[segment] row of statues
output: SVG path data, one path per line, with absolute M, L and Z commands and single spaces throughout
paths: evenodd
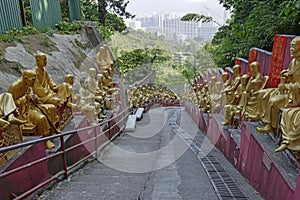
M 97 74 L 96 69 L 94 68 L 90 68 L 88 77 L 80 80 L 81 86 L 78 93 L 74 97 L 75 107 L 78 109 L 83 110 L 86 116 L 87 116 L 87 120 L 90 125 L 95 125 L 96 121 L 102 120 L 105 118 L 106 110 L 112 110 L 116 108 L 120 104 L 119 99 L 119 89 L 115 88 L 112 78 L 109 75 L 108 70 L 104 70 L 102 74 Z
M 129 92 L 129 105 L 134 108 L 142 107 L 147 104 L 149 103 L 158 101 L 163 100 L 169 100 L 175 102 L 178 98 L 174 91 L 166 87 L 162 86 L 157 86 L 153 84 L 148 84 L 146 85 L 140 85 L 132 88 Z
M 230 82 L 228 71 L 222 74 L 222 86 L 216 81 L 216 77 L 212 76 L 209 81 L 204 80 L 201 84 L 194 85 L 193 89 L 195 92 L 192 101 L 196 102 L 199 108 L 204 112 L 214 113 L 217 107 L 224 107 L 224 120 L 223 125 L 229 125 L 233 124 L 234 116 L 237 116 L 243 120 L 262 121 L 265 125 L 256 127 L 256 130 L 261 133 L 268 133 L 277 130 L 279 124 L 282 131 L 282 141 L 280 147 L 275 150 L 276 153 L 282 151 L 287 148 L 294 151 L 300 151 L 300 134 L 299 130 L 300 120 L 300 82 L 298 77 L 300 76 L 300 37 L 295 37 L 290 44 L 290 52 L 293 59 L 289 65 L 288 69 L 281 71 L 280 83 L 277 88 L 266 88 L 268 80 L 268 76 L 263 76 L 260 72 L 260 65 L 257 61 L 250 64 L 250 74 L 241 75 L 241 65 L 236 65 L 232 68 L 233 72 L 233 78 Z M 282 113 L 281 122 L 279 119 L 281 109 Z
M 60 133 L 62 127 L 59 124 L 60 117 L 57 110 L 63 107 L 68 107 L 74 110 L 82 110 L 86 116 L 87 121 L 91 125 L 105 118 L 105 111 L 113 109 L 119 104 L 118 89 L 115 88 L 112 78 L 114 74 L 114 66 L 113 62 L 110 58 L 107 46 L 103 45 L 99 50 L 96 56 L 96 62 L 99 69 L 89 68 L 89 76 L 80 80 L 81 86 L 77 94 L 74 94 L 73 87 L 74 79 L 74 75 L 67 75 L 64 82 L 58 85 L 53 81 L 46 70 L 47 62 L 47 58 L 45 54 L 39 53 L 35 55 L 36 63 L 33 70 L 24 70 L 21 77 L 11 84 L 7 93 L 0 94 L 0 132 L 4 130 L 12 124 L 21 125 L 23 132 L 27 131 L 36 136 L 46 137 L 55 133 Z M 45 147 L 49 149 L 56 147 L 50 140 L 45 140 Z M 97 74 L 97 71 L 102 72 Z M 21 140 L 24 140 L 23 135 Z

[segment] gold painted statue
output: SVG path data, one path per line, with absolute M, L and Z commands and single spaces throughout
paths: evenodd
M 231 84 L 222 90 L 222 93 L 225 93 L 227 101 L 226 100 L 225 105 L 231 105 L 234 100 L 234 93 L 237 89 L 240 83 L 241 77 L 241 67 L 240 65 L 236 65 L 232 67 L 233 71 L 234 78 L 233 82 Z
M 297 108 L 290 108 L 283 110 L 282 114 L 281 123 L 280 122 L 282 133 L 282 141 L 280 147 L 275 150 L 275 152 L 280 152 L 286 149 L 287 148 L 293 151 L 300 151 L 300 107 L 295 107 Z
M 49 77 L 48 73 L 45 68 L 47 64 L 47 59 L 45 54 L 41 53 L 35 55 L 36 61 L 35 71 L 36 75 L 36 82 L 34 85 L 33 89 L 34 93 L 38 95 L 39 99 L 42 103 L 51 104 L 58 106 L 60 106 L 63 104 L 63 100 L 60 98 L 56 92 L 58 91 L 58 88 L 51 78 Z
M 258 94 L 260 90 L 264 88 L 268 80 L 268 77 L 263 77 L 261 73 L 260 72 L 260 64 L 257 62 L 252 62 L 250 65 L 250 70 L 252 75 L 247 85 L 246 89 L 243 93 L 241 102 L 240 103 L 241 116 L 242 116 L 244 120 L 248 119 L 257 120 L 259 119 L 258 112 Z
M 229 78 L 230 78 L 229 75 L 229 73 L 227 72 L 223 72 L 221 76 L 222 77 L 223 85 L 223 89 L 228 88 L 230 86 L 231 82 Z M 227 105 L 229 103 L 231 99 L 230 100 L 230 95 L 227 93 L 224 94 L 221 90 L 221 92 L 223 95 L 223 101 L 222 105 Z
M 86 119 L 89 124 L 89 125 L 93 125 L 97 124 L 95 122 L 97 119 L 98 114 L 100 111 L 100 105 L 99 103 L 95 101 L 95 93 L 92 93 L 89 89 L 89 84 L 87 79 L 81 79 L 80 82 L 81 86 L 79 90 L 79 94 L 76 95 L 77 103 L 77 108 L 83 110 L 86 116 Z
M 12 124 L 16 124 L 18 125 L 23 124 L 27 121 L 23 120 L 21 120 L 15 117 L 16 114 L 17 116 L 17 108 L 13 99 L 12 94 L 8 93 L 4 93 L 0 94 L 0 130 L 2 130 L 6 128 L 10 125 Z
M 300 37 L 298 36 L 291 41 L 290 48 L 291 55 L 293 59 L 289 65 L 288 69 L 281 72 L 281 81 L 278 88 L 264 89 L 259 93 L 259 112 L 260 118 L 266 125 L 262 127 L 257 127 L 257 131 L 264 133 L 269 132 L 277 128 L 278 121 L 279 115 L 279 111 L 281 107 L 294 107 L 300 105 L 300 93 L 299 89 L 300 85 L 299 86 L 300 81 L 299 76 L 300 78 Z M 291 123 L 288 121 L 284 123 Z
M 37 96 L 34 95 L 31 91 L 31 89 L 35 83 L 36 79 L 36 73 L 30 70 L 25 70 L 22 75 L 22 77 L 17 80 L 9 87 L 8 92 L 12 94 L 14 100 L 19 112 L 19 120 L 25 120 L 26 122 L 23 126 L 36 126 L 35 131 L 35 136 L 47 136 L 51 135 L 50 126 L 48 122 L 47 117 L 42 113 L 40 109 L 43 105 L 39 100 Z M 56 146 L 48 139 L 45 143 L 46 148 L 50 149 Z M 41 107 L 39 109 L 37 105 Z
M 114 64 L 110 57 L 107 45 L 102 45 L 104 46 L 100 47 L 96 55 L 96 62 L 98 66 L 99 71 L 102 72 L 109 69 L 109 75 L 112 76 L 113 74 Z
M 226 125 L 230 125 L 233 123 L 233 119 L 235 115 L 236 115 L 238 111 L 238 107 L 240 106 L 240 103 L 243 93 L 246 89 L 246 87 L 250 77 L 248 74 L 244 74 L 240 79 L 240 83 L 235 91 L 233 96 L 232 99 L 231 104 L 225 105 L 224 108 L 224 122 L 223 122 L 220 124 Z
M 210 107 L 209 109 L 210 113 L 215 113 L 217 108 L 222 106 L 222 96 L 221 92 L 223 88 L 223 86 L 221 82 L 217 81 L 216 77 L 214 75 L 212 78 L 211 76 L 210 99 Z

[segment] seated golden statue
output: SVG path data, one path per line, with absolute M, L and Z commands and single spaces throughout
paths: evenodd
M 216 77 L 213 76 L 211 79 L 211 85 L 212 83 L 210 94 L 210 109 L 209 107 L 210 113 L 215 113 L 217 107 L 221 107 L 222 105 L 222 96 L 221 92 L 223 88 L 223 87 L 222 83 L 218 81 L 217 83 L 216 78 Z
M 103 81 L 102 86 L 103 84 L 103 89 L 105 90 L 107 94 L 111 95 L 115 90 L 113 81 L 111 77 L 109 75 L 108 71 L 106 70 L 104 71 L 103 72 Z
M 18 109 L 19 113 L 19 120 L 25 120 L 26 122 L 23 126 L 36 126 L 34 133 L 37 136 L 43 136 L 43 137 L 51 135 L 50 127 L 49 122 L 46 115 L 42 113 L 41 109 L 43 109 L 43 105 L 35 95 L 31 91 L 31 89 L 35 83 L 36 79 L 36 73 L 30 70 L 25 70 L 20 78 L 16 81 L 9 87 L 8 92 L 12 94 L 15 103 Z M 48 139 L 45 143 L 46 148 L 55 148 L 54 144 Z
M 19 114 L 17 112 L 17 108 L 13 99 L 12 94 L 8 93 L 4 93 L 0 94 L 0 130 L 2 130 L 6 128 L 10 125 L 12 124 L 16 124 L 18 125 L 23 124 L 27 121 L 23 120 L 21 120 L 15 117 L 15 115 Z
M 241 111 L 241 115 L 243 119 L 244 120 L 248 119 L 255 120 L 259 119 L 258 110 L 258 94 L 260 90 L 264 88 L 268 80 L 268 77 L 263 77 L 261 73 L 260 72 L 260 64 L 257 62 L 252 62 L 250 65 L 250 70 L 252 75 L 248 83 L 245 91 L 243 92 L 242 99 L 239 106 Z
M 237 65 L 233 66 L 234 79 L 232 83 L 228 86 L 222 90 L 222 93 L 225 93 L 227 101 L 226 100 L 225 105 L 231 105 L 233 100 L 233 97 L 234 93 L 238 87 L 240 83 L 241 76 L 240 71 L 241 73 L 241 69 L 240 65 Z
M 81 86 L 79 90 L 79 94 L 76 95 L 77 103 L 77 108 L 83 110 L 86 116 L 86 119 L 90 126 L 91 125 L 95 125 L 95 120 L 97 119 L 98 111 L 97 107 L 100 105 L 96 102 L 95 101 L 95 94 L 91 92 L 88 88 L 88 83 L 87 79 L 81 79 L 80 82 Z
M 89 75 L 86 79 L 88 87 L 88 90 L 92 93 L 96 93 L 97 87 L 96 77 L 97 75 L 96 70 L 94 68 L 90 68 L 89 71 Z
M 57 106 L 61 106 L 63 103 L 62 99 L 60 99 L 56 92 L 57 92 L 58 88 L 51 78 L 49 77 L 48 73 L 45 69 L 45 68 L 47 64 L 47 59 L 45 54 L 39 53 L 41 54 L 36 54 L 35 59 L 36 57 L 36 63 L 35 70 L 36 76 L 37 78 L 33 88 L 34 93 L 38 95 L 39 99 L 42 103 L 52 104 Z
M 287 148 L 293 151 L 300 151 L 300 107 L 295 107 L 297 108 L 292 108 L 284 109 L 282 113 L 281 124 L 280 122 L 282 133 L 282 139 L 280 147 L 275 150 L 275 152 L 280 152 L 286 149 Z
M 96 55 L 96 62 L 98 66 L 99 71 L 102 72 L 110 68 L 110 70 L 113 70 L 114 68 L 114 64 L 110 57 L 108 50 L 108 49 L 107 45 L 102 45 L 104 46 L 100 47 Z M 110 76 L 112 76 L 113 75 L 113 71 L 110 71 Z
M 62 98 L 63 101 L 68 103 L 65 104 L 70 107 L 71 107 L 75 106 L 72 104 L 73 92 L 73 87 L 72 87 L 74 83 L 74 76 L 70 74 L 67 74 L 65 78 L 65 82 L 61 83 L 61 86 L 58 87 L 58 91 L 57 93 L 61 94 L 65 94 Z
M 222 77 L 223 85 L 223 89 L 228 88 L 230 86 L 231 82 L 229 78 L 230 78 L 229 75 L 229 73 L 227 72 L 223 72 L 221 76 Z M 231 101 L 230 97 L 232 96 L 228 95 L 228 93 L 222 93 L 223 97 L 223 101 L 222 105 L 226 105 Z
M 300 55 L 300 37 L 297 37 L 292 40 L 290 49 L 293 59 L 289 65 L 288 69 L 281 72 L 281 81 L 278 88 L 274 88 L 264 89 L 259 92 L 259 105 L 258 103 L 259 109 L 259 116 L 261 120 L 265 123 L 265 126 L 257 127 L 257 131 L 264 133 L 269 132 L 277 128 L 279 115 L 279 111 L 281 107 L 292 107 L 299 106 L 300 100 L 299 82 L 300 72 L 300 61 L 299 63 Z
M 240 104 L 241 98 L 243 93 L 246 89 L 246 87 L 250 77 L 248 74 L 245 74 L 241 77 L 240 82 L 240 83 L 235 91 L 230 104 L 224 106 L 224 122 L 223 122 L 220 124 L 226 125 L 230 125 L 233 123 L 233 119 L 237 112 L 238 108 L 238 107 Z
M 208 112 L 209 110 L 210 100 L 209 87 L 206 83 L 204 86 L 204 88 L 203 95 L 201 97 L 200 102 L 201 100 L 200 104 L 200 108 L 202 112 Z

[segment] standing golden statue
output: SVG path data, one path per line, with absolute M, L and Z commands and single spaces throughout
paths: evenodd
M 35 83 L 36 79 L 36 73 L 30 70 L 25 70 L 20 78 L 16 81 L 9 87 L 8 92 L 12 94 L 14 100 L 17 107 L 19 111 L 19 119 L 27 121 L 23 126 L 36 126 L 34 133 L 37 136 L 47 136 L 51 135 L 50 128 L 47 118 L 41 111 L 37 106 L 38 103 L 42 108 L 43 104 L 39 100 L 39 98 L 32 93 L 31 89 Z M 46 148 L 50 149 L 56 146 L 48 139 L 45 143 Z M 35 100 L 36 104 L 32 102 Z
M 300 74 L 300 37 L 295 37 L 292 41 L 290 45 L 290 49 L 291 55 L 293 59 L 289 65 L 288 69 L 281 72 L 281 81 L 278 88 L 263 89 L 259 94 L 259 112 L 260 118 L 266 125 L 262 127 L 257 127 L 257 131 L 262 132 L 270 132 L 277 128 L 279 115 L 279 111 L 281 107 L 292 107 L 299 106 L 300 100 L 300 93 L 299 88 L 300 78 L 299 80 Z M 290 123 L 289 121 L 284 123 Z

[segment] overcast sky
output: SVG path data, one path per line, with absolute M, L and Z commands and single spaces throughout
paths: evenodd
M 218 0 L 129 0 L 128 9 L 130 11 L 137 14 L 138 13 L 154 13 L 152 12 L 163 13 L 173 11 L 194 12 L 204 7 L 207 7 L 211 9 L 217 8 L 221 8 L 222 10 L 222 6 L 220 5 Z
M 224 13 L 224 8 L 220 5 L 218 0 L 129 0 L 128 9 L 132 14 L 147 14 L 145 13 L 151 14 L 155 12 L 160 14 L 168 12 L 192 12 L 201 13 L 206 11 L 207 12 L 213 13 L 219 15 L 223 17 Z

